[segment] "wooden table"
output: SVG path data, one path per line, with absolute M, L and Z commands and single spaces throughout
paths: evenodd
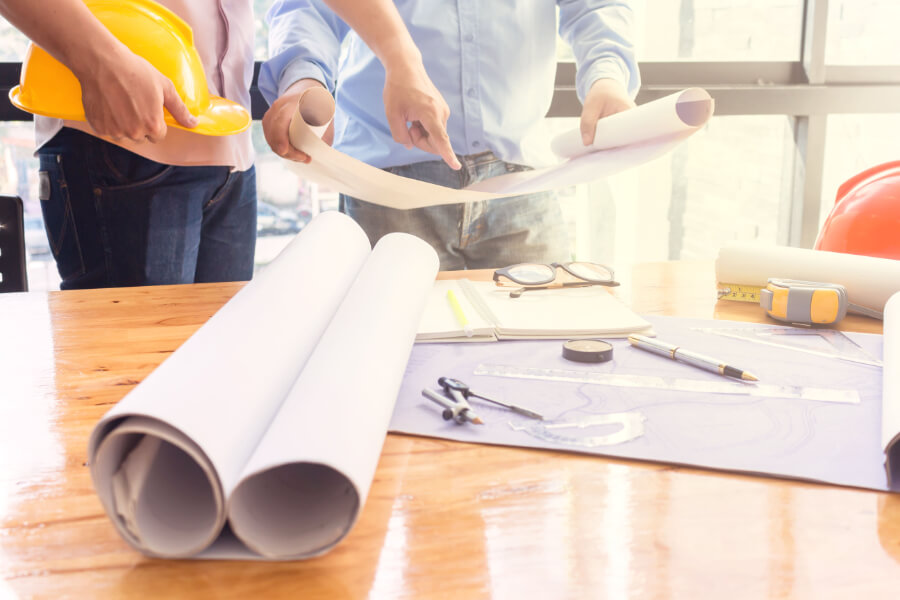
M 389 434 L 363 515 L 347 539 L 323 558 L 291 563 L 170 561 L 144 558 L 120 540 L 94 493 L 85 463 L 87 437 L 95 422 L 242 287 L 240 283 L 0 295 L 1 346 L 0 381 L 0 596 L 44 597 L 375 598 L 896 598 L 900 593 L 900 496 L 851 489 L 529 449 L 491 447 Z M 638 266 L 627 276 L 617 295 L 641 313 L 759 321 L 760 309 L 748 304 L 715 300 L 711 263 L 662 263 Z M 842 327 L 880 332 L 880 322 L 848 317 Z

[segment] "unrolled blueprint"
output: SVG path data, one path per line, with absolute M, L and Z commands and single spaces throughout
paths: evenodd
M 716 320 L 702 320 L 647 316 L 661 339 L 726 361 L 759 377 L 759 383 L 740 382 L 631 347 L 627 341 L 610 339 L 615 349 L 612 362 L 593 364 L 572 363 L 561 357 L 561 341 L 530 341 L 493 344 L 423 344 L 415 345 L 390 426 L 395 431 L 471 442 L 552 449 L 815 481 L 881 490 L 889 489 L 882 438 L 882 368 L 808 353 L 802 348 L 821 349 L 830 342 L 816 335 L 798 336 L 791 348 L 766 345 L 713 333 L 716 329 L 763 330 L 772 326 Z M 439 376 L 457 377 L 485 396 L 530 408 L 546 416 L 544 421 L 530 419 L 473 398 L 468 400 L 487 424 L 481 426 L 444 421 L 435 406 L 420 395 L 425 386 L 436 390 Z M 876 362 L 882 358 L 882 335 L 846 334 Z
M 673 150 L 707 123 L 714 111 L 714 101 L 704 89 L 690 88 L 603 119 L 598 124 L 594 145 L 580 146 L 580 134 L 577 129 L 559 135 L 551 144 L 563 162 L 547 168 L 510 173 L 481 181 L 461 190 L 452 189 L 395 175 L 366 164 L 330 147 L 320 138 L 335 111 L 331 95 L 322 88 L 312 88 L 302 95 L 290 125 L 290 140 L 293 146 L 309 155 L 310 163 L 292 163 L 293 168 L 304 178 L 369 202 L 397 209 L 409 209 L 429 206 L 477 201 L 556 189 L 595 181 L 663 156 Z

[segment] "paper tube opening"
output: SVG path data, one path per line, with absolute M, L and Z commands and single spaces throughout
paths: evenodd
M 709 119 L 712 106 L 708 99 L 703 100 L 685 101 L 678 102 L 676 106 L 676 112 L 680 120 L 690 127 L 698 127 L 702 125 Z
M 209 545 L 218 534 L 224 522 L 221 494 L 209 471 L 200 464 L 195 448 L 181 447 L 172 441 L 171 431 L 162 431 L 156 425 L 158 435 L 130 426 L 130 420 L 125 420 L 125 425 L 112 431 L 98 446 L 92 465 L 92 472 L 98 492 L 108 514 L 124 538 L 136 548 L 158 556 L 185 557 L 194 555 Z
M 193 554 L 205 547 L 218 526 L 213 488 L 202 469 L 189 455 L 170 443 L 151 436 L 132 434 L 116 437 L 115 443 L 102 445 L 98 454 L 98 462 L 119 465 L 110 479 L 116 523 L 133 542 L 155 554 L 167 556 L 185 556 Z
M 341 540 L 349 531 L 359 512 L 359 495 L 349 479 L 329 466 L 313 463 L 292 463 L 265 470 L 244 480 L 232 493 L 229 511 L 229 519 L 234 534 L 250 548 L 262 555 L 272 558 L 305 557 L 323 553 Z

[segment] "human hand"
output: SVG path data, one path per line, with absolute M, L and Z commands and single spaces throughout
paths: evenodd
M 461 165 L 452 149 L 446 126 L 450 113 L 449 107 L 428 76 L 420 60 L 418 61 L 403 61 L 394 67 L 386 67 L 386 77 L 383 95 L 386 115 L 393 139 L 409 148 L 414 146 L 427 152 L 438 155 L 453 169 L 460 169 Z
M 621 83 L 613 79 L 605 78 L 594 81 L 585 99 L 581 116 L 580 125 L 582 141 L 585 146 L 591 145 L 594 140 L 597 122 L 601 118 L 635 107 L 635 103 L 629 96 L 626 89 Z
M 309 155 L 295 148 L 290 142 L 289 133 L 291 120 L 296 110 L 301 97 L 307 90 L 316 87 L 325 88 L 322 83 L 313 79 L 301 79 L 290 86 L 281 97 L 274 101 L 263 117 L 262 121 L 264 134 L 267 142 L 273 151 L 281 157 L 304 163 L 309 163 L 311 159 Z M 333 141 L 333 120 L 328 126 L 322 138 L 329 146 Z
M 125 138 L 135 142 L 149 141 L 155 143 L 165 138 L 167 127 L 164 117 L 163 107 L 183 126 L 190 128 L 197 126 L 197 119 L 189 111 L 179 96 L 172 82 L 148 62 L 123 45 L 110 54 L 96 62 L 83 72 L 75 72 L 82 87 L 82 101 L 88 123 L 98 135 L 116 140 Z

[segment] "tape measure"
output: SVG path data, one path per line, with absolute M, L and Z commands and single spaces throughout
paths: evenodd
M 724 283 L 718 283 L 718 298 L 723 299 L 759 303 L 761 287 L 748 285 Z
M 883 318 L 881 312 L 856 305 L 849 302 L 846 288 L 839 284 L 825 283 L 788 279 L 770 278 L 765 287 L 736 284 L 718 283 L 718 298 L 758 303 L 772 318 L 789 323 L 811 325 L 828 325 L 837 323 L 849 312 L 877 318 Z
M 767 286 L 760 291 L 760 304 L 772 318 L 789 323 L 795 323 L 825 325 L 837 323 L 846 315 L 848 307 L 847 291 L 843 285 L 774 278 L 768 280 Z

